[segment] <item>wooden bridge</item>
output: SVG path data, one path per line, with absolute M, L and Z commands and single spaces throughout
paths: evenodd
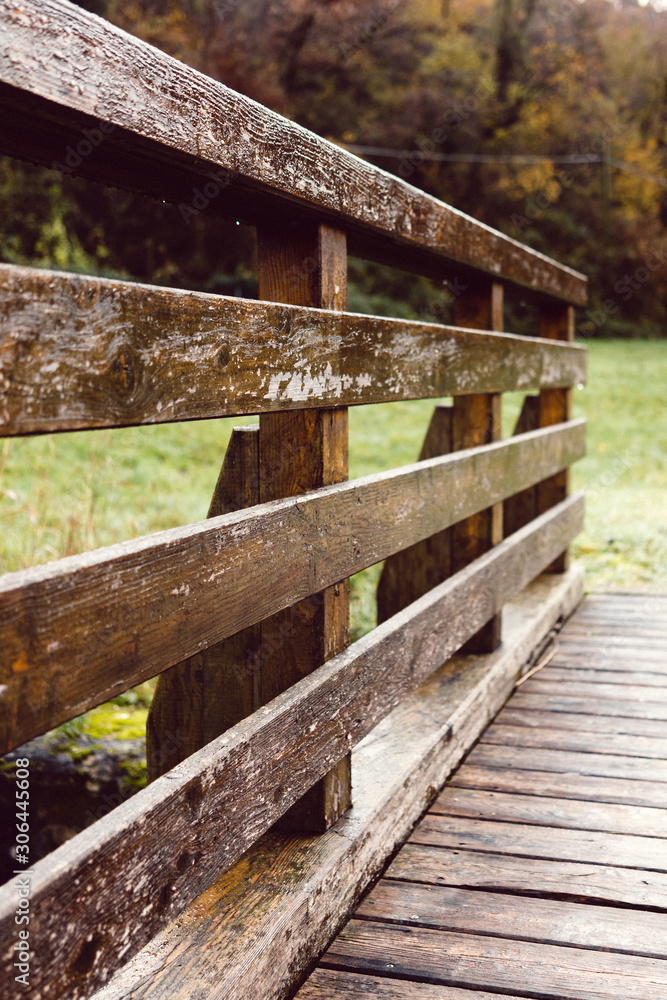
M 435 996 L 419 984 L 430 980 L 534 997 L 611 997 L 618 976 L 596 992 L 569 992 L 556 964 L 604 941 L 548 932 L 545 903 L 521 900 L 537 931 L 494 937 L 494 920 L 509 928 L 512 899 L 466 888 L 478 915 L 449 919 L 457 886 L 395 875 L 427 860 L 422 848 L 453 851 L 468 834 L 465 858 L 534 856 L 536 842 L 558 849 L 545 819 L 601 813 L 557 801 L 567 794 L 529 799 L 549 781 L 545 754 L 600 756 L 576 743 L 577 719 L 589 719 L 592 682 L 603 699 L 609 678 L 568 679 L 586 651 L 528 681 L 458 774 L 455 792 L 439 790 L 526 673 L 540 665 L 583 594 L 581 571 L 567 565 L 567 547 L 582 525 L 583 499 L 568 493 L 568 466 L 584 453 L 584 422 L 570 420 L 571 387 L 585 378 L 585 350 L 573 344 L 574 306 L 586 302 L 586 279 L 383 172 L 63 0 L 0 0 L 1 151 L 59 170 L 75 160 L 77 174 L 186 206 L 202 191 L 212 215 L 244 221 L 257 229 L 259 302 L 0 264 L 0 435 L 11 436 L 259 414 L 259 426 L 234 431 L 206 520 L 0 577 L 0 678 L 2 753 L 162 672 L 146 730 L 150 786 L 42 860 L 32 863 L 24 831 L 17 834 L 17 863 L 29 861 L 29 991 L 31 1000 L 91 997 L 275 998 L 293 996 L 324 949 L 323 964 L 303 988 L 305 995 Z M 348 482 L 347 409 L 349 405 L 441 397 L 414 465 Z M 453 302 L 452 327 L 346 313 L 347 252 L 448 282 Z M 378 592 L 378 628 L 350 646 L 347 580 L 353 573 L 385 560 Z M 16 996 L 17 894 L 13 880 L 0 890 L 1 998 Z M 534 337 L 503 332 L 504 288 L 531 299 L 540 313 Z M 501 438 L 501 393 L 528 390 L 514 436 Z M 431 810 L 338 938 L 348 917 L 428 806 Z M 636 836 L 613 871 L 642 866 L 649 839 Z M 509 967 L 536 968 L 535 943 L 548 940 L 540 980 L 512 980 Z M 543 740 L 530 756 L 541 768 L 521 770 L 521 748 Z M 561 709 L 578 684 L 585 708 Z M 547 885 L 545 853 L 529 867 Z M 554 922 L 562 929 L 571 902 L 558 902 Z M 595 799 L 593 778 L 581 778 L 576 788 Z M 620 892 L 595 903 L 637 904 Z M 408 939 L 427 964 L 404 959 Z M 381 936 L 365 950 L 366 933 L 380 924 Z M 591 723 L 591 742 L 613 738 Z M 401 882 L 415 882 L 406 895 L 390 895 Z M 506 782 L 494 799 L 484 782 Z M 625 728 L 615 741 L 642 740 Z

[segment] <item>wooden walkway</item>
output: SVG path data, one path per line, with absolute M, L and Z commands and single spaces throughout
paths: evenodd
M 548 665 L 518 688 L 361 904 L 297 995 L 297 1000 L 349 1000 L 359 997 L 387 1000 L 488 1000 L 493 996 L 578 1000 L 663 1000 L 667 997 L 667 597 L 606 595 L 589 597 L 561 631 L 557 652 Z

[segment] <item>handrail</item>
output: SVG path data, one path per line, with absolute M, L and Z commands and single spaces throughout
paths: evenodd
M 307 408 L 362 404 L 478 392 L 493 392 L 562 387 L 585 380 L 585 349 L 577 345 L 526 337 L 242 299 L 0 264 L 0 386 L 4 386 L 4 402 L 0 412 L 0 436 L 167 422 Z
M 348 230 L 348 246 L 363 256 L 393 260 L 412 270 L 410 249 L 418 269 L 442 270 L 447 261 L 461 277 L 477 272 L 582 306 L 586 301 L 586 280 L 582 275 L 522 245 L 191 68 L 66 0 L 0 0 L 3 46 L 0 55 L 0 103 L 5 105 L 5 122 L 0 142 L 3 151 L 67 169 L 68 146 L 72 146 L 75 172 L 179 202 L 187 208 L 195 196 L 192 184 L 212 184 L 211 212 L 223 211 L 252 223 L 265 222 L 279 210 L 289 216 L 299 209 L 333 220 Z M 82 131 L 96 129 L 97 150 Z M 75 152 L 83 141 L 86 156 Z
M 586 302 L 586 278 L 434 199 L 65 0 L 0 0 L 0 104 L 6 116 L 0 150 L 42 164 L 176 202 L 187 216 L 195 189 L 207 183 L 209 211 L 257 226 L 259 302 L 0 263 L 0 437 L 259 414 L 259 427 L 234 432 L 207 520 L 0 576 L 0 751 L 5 752 L 162 671 L 148 729 L 158 751 L 178 708 L 189 719 L 189 696 L 221 695 L 200 731 L 193 723 L 176 767 L 33 867 L 31 934 L 40 935 L 30 992 L 38 998 L 88 997 L 279 819 L 300 831 L 322 831 L 343 816 L 350 803 L 349 750 L 457 649 L 487 654 L 499 648 L 501 607 L 540 573 L 564 569 L 569 544 L 582 526 L 583 499 L 569 494 L 569 466 L 585 453 L 585 421 L 571 420 L 571 387 L 585 378 L 585 350 L 574 344 L 574 305 Z M 349 482 L 347 406 L 450 395 L 454 403 L 436 407 L 420 462 Z M 347 251 L 409 270 L 457 281 L 451 326 L 346 313 Z M 382 625 L 350 647 L 347 580 L 353 573 L 384 560 Z M 503 331 L 503 281 L 533 292 L 539 307 L 539 337 L 521 337 Z M 0 1000 L 12 979 L 15 900 L 11 884 L 0 889 L 0 952 L 6 965 Z M 501 441 L 501 392 L 530 389 L 513 437 Z M 259 665 L 248 692 L 235 675 L 254 656 Z M 497 700 L 508 677 L 491 685 Z

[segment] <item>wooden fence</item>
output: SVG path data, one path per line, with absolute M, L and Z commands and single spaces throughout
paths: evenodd
M 76 174 L 187 205 L 195 188 L 211 185 L 210 213 L 242 220 L 258 228 L 258 302 L 0 264 L 0 434 L 7 436 L 259 414 L 259 426 L 234 432 L 207 520 L 0 577 L 2 753 L 162 672 L 148 726 L 150 786 L 31 868 L 31 998 L 88 997 L 275 823 L 310 833 L 327 829 L 350 805 L 350 749 L 456 650 L 493 651 L 500 641 L 501 607 L 545 569 L 563 570 L 568 545 L 582 525 L 583 498 L 568 495 L 568 466 L 584 453 L 584 422 L 570 420 L 570 388 L 585 379 L 585 353 L 573 340 L 573 306 L 586 302 L 586 279 L 344 151 L 64 0 L 1 0 L 0 100 L 3 108 L 2 152 L 48 166 L 62 163 L 68 146 L 77 152 Z M 436 407 L 419 461 L 410 466 L 348 482 L 347 406 L 359 404 L 452 395 L 453 405 Z M 454 327 L 345 313 L 347 257 L 348 252 L 455 283 Z M 386 559 L 378 593 L 379 627 L 351 646 L 348 639 L 348 579 L 353 573 Z M 533 338 L 503 333 L 503 285 L 520 286 L 539 303 L 541 320 Z M 12 882 L 0 890 L 1 997 L 13 995 L 16 893 Z M 530 389 L 514 437 L 501 440 L 501 392 Z

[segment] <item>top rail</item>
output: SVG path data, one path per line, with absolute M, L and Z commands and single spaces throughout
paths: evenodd
M 350 251 L 407 269 L 468 280 L 479 272 L 578 305 L 586 304 L 586 277 L 522 245 L 359 158 L 65 0 L 0 0 L 0 24 L 4 41 L 0 55 L 0 99 L 4 120 L 0 148 L 4 152 L 190 206 L 196 184 L 207 180 L 215 189 L 209 211 L 252 223 L 306 214 L 335 220 L 347 230 Z

